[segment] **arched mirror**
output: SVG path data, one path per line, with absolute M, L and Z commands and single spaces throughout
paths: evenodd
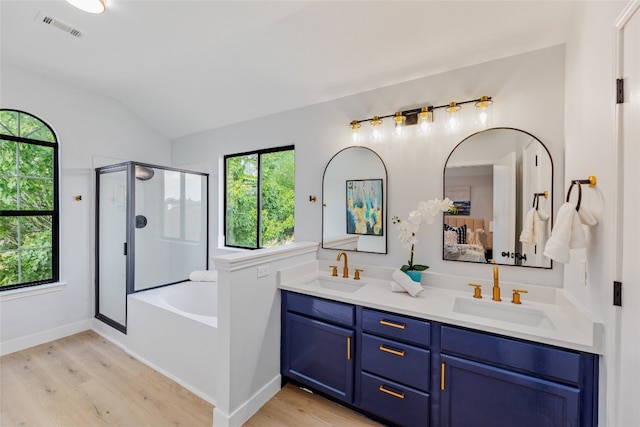
M 349 147 L 337 153 L 326 166 L 323 179 L 323 218 L 322 247 L 328 249 L 346 250 L 376 253 L 387 253 L 387 221 L 386 216 L 387 170 L 381 158 L 371 149 L 364 147 Z
M 458 144 L 449 156 L 444 169 L 444 197 L 449 197 L 457 207 L 457 214 L 445 214 L 443 229 L 443 259 L 447 260 L 485 263 L 494 260 L 496 264 L 546 268 L 551 268 L 551 260 L 543 255 L 544 247 L 550 234 L 552 219 L 553 164 L 549 151 L 536 137 L 524 131 L 511 128 L 494 128 L 471 135 Z

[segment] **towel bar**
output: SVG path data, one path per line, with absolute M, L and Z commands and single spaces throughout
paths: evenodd
M 597 181 L 596 176 L 590 176 L 586 179 L 580 179 L 572 180 L 569 189 L 567 193 L 566 202 L 569 202 L 572 189 L 574 185 L 578 185 L 579 192 L 578 195 L 578 200 L 576 206 L 576 210 L 579 211 L 581 203 L 582 193 L 582 189 L 581 184 L 588 184 L 592 188 L 596 186 Z

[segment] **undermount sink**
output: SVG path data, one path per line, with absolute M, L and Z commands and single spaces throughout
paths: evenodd
M 544 311 L 512 304 L 506 301 L 500 302 L 478 300 L 458 297 L 455 301 L 453 311 L 458 313 L 495 320 L 516 323 L 521 325 L 538 327 L 546 329 L 556 329 Z
M 360 280 L 356 281 L 352 279 L 347 279 L 336 277 L 330 276 L 332 277 L 318 277 L 306 283 L 308 286 L 317 287 L 343 292 L 352 293 L 358 290 L 367 283 Z

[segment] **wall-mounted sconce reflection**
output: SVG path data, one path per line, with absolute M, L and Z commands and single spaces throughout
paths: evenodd
M 352 133 L 351 139 L 353 144 L 360 144 L 364 142 L 378 143 L 384 139 L 384 128 L 382 124 L 384 118 L 393 118 L 394 125 L 393 132 L 394 137 L 402 137 L 407 135 L 409 126 L 417 125 L 417 132 L 423 136 L 429 134 L 434 124 L 434 109 L 445 109 L 446 115 L 445 127 L 451 131 L 457 131 L 462 126 L 462 118 L 459 112 L 462 104 L 474 103 L 478 113 L 475 124 L 484 128 L 492 122 L 492 97 L 484 95 L 480 98 L 461 102 L 453 101 L 446 105 L 434 106 L 427 105 L 416 109 L 398 111 L 393 114 L 381 116 L 376 115 L 371 118 L 350 121 L 350 126 Z M 362 134 L 361 126 L 362 122 L 370 122 L 371 126 L 370 133 L 367 142 Z

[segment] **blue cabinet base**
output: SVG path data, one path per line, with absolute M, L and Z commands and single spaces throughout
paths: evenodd
M 597 427 L 598 356 L 590 354 L 400 315 L 283 291 L 282 322 L 282 382 L 293 381 L 386 425 L 426 427 L 541 427 Z

